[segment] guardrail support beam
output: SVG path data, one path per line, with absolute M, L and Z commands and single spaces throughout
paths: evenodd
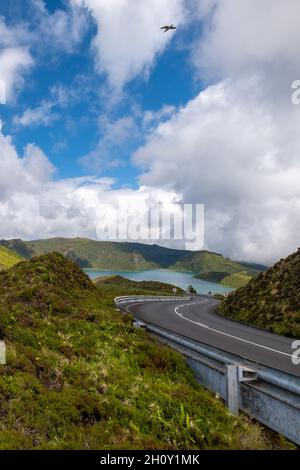
M 4 341 L 0 341 L 0 364 L 6 364 L 6 346 Z
M 133 327 L 136 329 L 147 329 L 147 328 L 146 324 L 140 321 L 136 320 L 133 323 Z
M 238 369 L 238 365 L 226 365 L 226 379 L 227 401 L 227 405 L 231 413 L 236 416 L 238 415 L 239 407 L 239 390 Z

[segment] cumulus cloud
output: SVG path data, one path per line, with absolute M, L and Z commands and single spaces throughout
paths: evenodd
M 105 214 L 111 217 L 113 212 L 119 210 L 120 202 L 124 205 L 127 201 L 129 214 L 133 216 L 147 213 L 151 205 L 168 208 L 170 204 L 178 202 L 181 198 L 175 192 L 162 189 L 154 191 L 147 187 L 141 187 L 137 190 L 128 188 L 113 189 L 114 180 L 110 178 L 83 177 L 57 180 L 54 177 L 56 170 L 40 148 L 33 144 L 27 145 L 23 156 L 18 155 L 11 137 L 4 135 L 0 130 L 0 203 L 1 237 L 8 238 L 20 237 L 25 239 L 42 238 L 57 236 L 64 236 L 69 237 L 84 236 L 94 238 L 105 234 L 101 231 Z
M 285 2 L 278 0 L 266 0 L 262 2 L 258 0 L 206 0 L 204 33 L 196 47 L 194 54 L 195 63 L 201 68 L 209 69 L 211 73 L 225 75 L 237 75 L 268 72 L 269 75 L 276 72 L 282 74 L 299 72 L 298 47 L 300 39 L 300 32 L 298 24 L 298 20 L 300 13 L 300 3 L 296 0 Z
M 286 3 L 279 0 L 217 0 L 206 0 L 198 4 L 197 15 L 203 21 L 202 36 L 192 45 L 192 59 L 198 75 L 208 84 L 206 89 L 149 133 L 146 143 L 134 155 L 134 162 L 144 170 L 139 179 L 141 184 L 172 189 L 182 194 L 185 202 L 204 203 L 206 207 L 206 246 L 236 258 L 270 263 L 296 249 L 299 243 L 300 215 L 300 142 L 298 129 L 300 125 L 300 108 L 291 104 L 291 83 L 300 76 L 297 48 L 300 39 L 297 21 L 300 11 L 299 2 L 293 1 Z
M 54 168 L 47 158 L 39 148 L 32 144 L 26 146 L 23 158 L 20 158 L 13 144 L 10 136 L 5 136 L 0 130 L 0 193 L 2 201 L 7 202 L 13 194 L 22 192 L 23 193 L 39 190 L 41 185 L 47 182 L 51 177 L 54 171 Z
M 192 60 L 200 77 L 209 83 L 229 77 L 238 79 L 256 76 L 261 79 L 259 86 L 263 89 L 264 101 L 268 100 L 274 111 L 279 108 L 279 104 L 283 106 L 290 103 L 290 88 L 292 81 L 300 77 L 300 66 L 298 58 L 298 46 L 300 39 L 300 32 L 297 22 L 300 12 L 300 3 L 295 0 L 284 2 L 280 0 L 266 0 L 262 2 L 258 0 L 206 0 L 205 14 L 202 18 L 204 26 L 203 33 L 192 49 Z
M 97 25 L 97 33 L 93 43 L 96 54 L 96 68 L 101 73 L 106 72 L 110 83 L 116 90 L 120 90 L 127 81 L 142 73 L 147 74 L 152 66 L 156 58 L 166 47 L 172 39 L 172 34 L 162 34 L 159 27 L 163 24 L 175 23 L 180 27 L 186 19 L 186 12 L 184 6 L 184 0 L 151 0 L 151 4 L 146 0 L 108 0 L 70 0 L 75 4 L 87 8 L 91 13 Z

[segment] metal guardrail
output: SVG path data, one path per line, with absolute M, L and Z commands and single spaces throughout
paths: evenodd
M 241 357 L 190 339 L 184 336 L 156 326 L 150 323 L 135 319 L 135 326 L 143 327 L 159 340 L 180 352 L 186 357 L 187 362 L 194 371 L 197 381 L 223 398 L 226 402 L 231 412 L 237 414 L 238 410 L 242 410 L 250 416 L 299 445 L 300 445 L 300 378 L 251 361 Z M 161 297 L 129 296 L 127 297 L 117 297 L 114 301 L 117 308 L 124 312 L 132 315 L 126 306 L 128 303 L 178 300 L 178 297 Z M 189 296 L 184 299 L 189 300 Z
M 136 302 L 140 302 L 167 301 L 177 301 L 178 299 L 183 300 L 189 300 L 192 298 L 189 296 L 154 296 L 151 298 L 148 296 L 140 295 L 138 296 L 124 296 L 116 297 L 114 300 L 115 305 L 124 303 L 128 303 L 129 300 L 132 303 Z

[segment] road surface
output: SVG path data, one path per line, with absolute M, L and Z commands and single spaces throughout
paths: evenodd
M 130 301 L 126 304 L 126 308 L 138 319 L 169 330 L 195 340 L 247 359 L 300 377 L 300 365 L 292 364 L 292 355 L 294 351 L 292 347 L 293 339 L 280 336 L 224 318 L 216 314 L 216 306 L 218 301 L 213 298 L 205 296 L 198 296 L 190 300 L 180 300 L 167 302 L 149 301 L 143 303 Z

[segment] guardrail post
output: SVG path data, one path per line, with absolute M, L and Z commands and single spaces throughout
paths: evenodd
M 227 405 L 231 413 L 237 416 L 239 409 L 239 404 L 240 382 L 246 382 L 253 381 L 257 380 L 257 372 L 254 370 L 243 365 L 234 364 L 232 365 L 226 365 L 226 377 Z
M 239 390 L 238 369 L 238 365 L 226 365 L 226 379 L 227 401 L 227 405 L 231 413 L 237 416 L 239 408 Z
M 146 324 L 140 321 L 136 320 L 133 323 L 133 327 L 136 329 L 147 329 L 147 328 Z
M 0 341 L 0 364 L 6 364 L 6 346 L 4 341 Z

